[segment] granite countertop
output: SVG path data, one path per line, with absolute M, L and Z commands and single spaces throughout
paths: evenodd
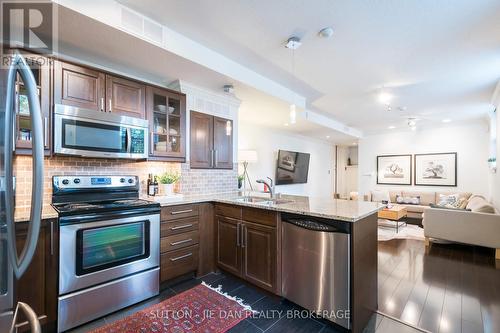
M 16 207 L 14 215 L 14 218 L 15 222 L 25 222 L 29 221 L 30 215 L 30 208 L 31 207 L 28 206 L 24 207 Z M 57 218 L 58 216 L 57 212 L 55 211 L 51 205 L 44 205 L 42 208 L 42 220 L 45 220 Z
M 314 197 L 283 195 L 280 200 L 284 202 L 279 204 L 268 202 L 246 202 L 242 199 L 249 196 L 254 197 L 270 198 L 268 194 L 258 193 L 250 193 L 232 192 L 222 194 L 181 196 L 173 198 L 161 197 L 148 197 L 144 199 L 157 201 L 163 206 L 169 206 L 185 204 L 209 202 L 223 203 L 255 208 L 284 212 L 344 221 L 351 222 L 355 222 L 367 216 L 374 214 L 383 208 L 382 204 L 372 202 L 340 200 L 327 197 Z

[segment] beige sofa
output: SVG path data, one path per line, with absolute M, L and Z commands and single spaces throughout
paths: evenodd
M 496 259 L 500 259 L 500 215 L 498 210 L 483 197 L 477 195 L 470 198 L 467 205 L 466 210 L 459 210 L 435 208 L 426 208 L 423 221 L 424 229 L 424 234 L 426 238 L 426 245 L 430 245 L 431 239 L 440 239 L 462 243 L 482 246 L 496 249 Z
M 396 198 L 398 195 L 404 197 L 413 197 L 420 196 L 420 205 L 403 204 L 406 208 L 408 213 L 407 217 L 421 220 L 425 209 L 430 207 L 431 204 L 437 204 L 439 201 L 441 195 L 446 195 L 455 194 L 458 192 L 440 192 L 418 191 L 385 191 L 382 190 L 378 191 L 373 191 L 369 193 L 365 200 L 370 201 L 381 201 L 375 199 L 380 199 L 384 192 L 389 192 L 390 203 L 396 203 Z M 471 195 L 471 193 L 464 192 L 462 193 L 457 193 L 462 197 L 468 199 Z

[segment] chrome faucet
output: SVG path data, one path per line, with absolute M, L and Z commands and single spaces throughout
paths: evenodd
M 256 180 L 257 183 L 261 183 L 267 185 L 267 186 L 269 189 L 270 197 L 273 198 L 274 198 L 275 192 L 274 183 L 272 179 L 273 178 L 268 177 L 266 178 L 270 181 L 268 183 L 267 181 L 262 179 Z

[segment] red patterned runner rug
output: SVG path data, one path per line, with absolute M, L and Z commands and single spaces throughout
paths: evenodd
M 220 333 L 225 332 L 252 314 L 251 307 L 243 304 L 242 300 L 222 293 L 220 287 L 216 289 L 203 283 L 197 286 L 172 297 L 162 302 L 139 311 L 127 317 L 92 331 L 92 333 L 146 333 L 150 332 L 167 333 L 202 333 L 215 332 Z

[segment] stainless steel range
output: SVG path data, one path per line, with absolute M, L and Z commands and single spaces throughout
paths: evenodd
M 53 181 L 53 205 L 59 215 L 59 238 L 60 245 L 59 264 L 58 331 L 64 331 L 153 296 L 159 294 L 159 257 L 160 211 L 159 204 L 139 199 L 139 179 L 134 176 L 54 176 Z

